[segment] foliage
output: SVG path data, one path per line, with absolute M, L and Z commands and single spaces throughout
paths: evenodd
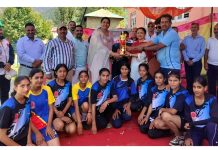
M 19 8 L 7 8 L 5 9 L 3 14 L 4 30 L 5 36 L 9 38 L 11 41 L 12 42 L 16 42 L 20 37 L 25 35 L 24 28 L 25 24 L 29 22 L 33 23 L 35 25 L 37 32 L 37 37 L 38 37 L 44 40 L 45 39 L 49 39 L 53 36 L 51 36 L 51 31 L 52 25 L 51 27 L 51 22 L 49 21 L 44 20 L 40 14 L 34 11 L 30 8 L 23 8 L 17 7 Z

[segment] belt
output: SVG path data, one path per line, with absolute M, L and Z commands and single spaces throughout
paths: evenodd
M 35 67 L 33 67 L 22 64 L 19 65 L 29 68 L 31 68 L 31 69 Z

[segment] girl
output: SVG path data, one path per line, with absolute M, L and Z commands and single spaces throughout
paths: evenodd
M 76 126 L 72 119 L 73 109 L 74 108 L 70 105 L 72 104 L 71 83 L 68 81 L 66 79 L 68 71 L 68 69 L 66 65 L 64 64 L 60 64 L 58 65 L 57 65 L 54 71 L 54 75 L 55 79 L 49 82 L 48 85 L 51 89 L 53 93 L 55 98 L 54 111 L 54 116 L 53 125 L 56 131 L 61 131 L 65 130 L 66 133 L 70 134 L 74 134 L 76 131 Z
M 127 121 L 131 119 L 131 108 L 130 110 L 131 101 L 135 98 L 136 98 L 137 93 L 136 89 L 135 84 L 132 78 L 129 77 L 130 69 L 129 65 L 127 63 L 123 63 L 121 66 L 121 70 L 120 68 L 121 74 L 118 76 L 117 76 L 112 80 L 114 89 L 116 92 L 118 96 L 118 100 L 115 104 L 115 109 L 116 109 L 112 117 L 112 123 L 113 127 L 118 128 L 120 128 L 122 125 L 123 121 Z
M 180 145 L 180 144 L 184 138 L 181 135 L 180 131 L 184 126 L 184 105 L 185 99 L 188 95 L 188 91 L 181 86 L 180 82 L 181 84 L 180 75 L 176 72 L 170 72 L 168 76 L 168 81 L 170 88 L 170 92 L 167 94 L 166 99 L 165 108 L 160 108 L 158 117 L 154 120 L 150 126 L 150 129 L 154 128 L 159 129 L 156 133 L 151 130 L 148 134 L 150 137 L 155 138 L 168 135 L 168 130 L 170 130 L 175 134 L 175 138 L 174 139 L 170 141 L 169 145 Z
M 147 58 L 146 53 L 141 51 L 142 50 L 132 50 L 131 53 L 127 52 L 126 51 L 126 55 L 130 56 L 131 58 L 132 56 L 131 63 L 131 71 L 130 75 L 131 77 L 135 82 L 136 85 L 138 79 L 139 79 L 140 76 L 139 75 L 138 68 L 139 64 L 143 62 L 147 62 Z M 137 28 L 137 30 L 136 35 L 138 40 L 134 43 L 133 42 L 132 46 L 136 46 L 141 44 L 141 43 L 145 42 L 145 38 L 146 32 L 145 28 L 141 27 L 139 28 Z
M 97 128 L 98 130 L 101 129 L 106 128 L 111 119 L 111 117 L 113 113 L 113 109 L 112 104 L 117 101 L 117 95 L 114 90 L 112 84 L 109 80 L 110 73 L 109 69 L 105 68 L 101 68 L 99 72 L 99 80 L 92 85 L 91 91 L 91 95 L 92 113 L 92 133 L 95 134 L 97 133 Z
M 150 97 L 153 96 L 148 94 L 152 93 L 150 91 L 153 86 L 154 86 L 154 82 L 148 71 L 149 70 L 149 66 L 147 64 L 143 63 L 141 63 L 138 68 L 138 71 L 140 75 L 140 77 L 137 82 L 137 88 L 138 96 L 139 98 L 134 101 L 132 101 L 131 106 L 131 110 L 136 111 L 141 111 L 141 114 L 140 116 L 139 114 L 140 119 L 144 115 L 146 111 L 148 106 L 149 106 L 148 100 L 152 98 Z M 143 108 L 142 112 L 141 110 Z
M 207 83 L 206 79 L 201 76 L 198 77 L 194 79 L 193 88 L 194 95 L 190 95 L 186 100 L 185 111 L 185 119 L 187 122 L 185 125 L 185 129 L 189 130 L 188 131 L 186 135 L 185 145 L 189 146 L 194 145 L 194 146 L 198 146 L 202 145 L 202 142 L 205 137 L 208 141 L 210 146 L 218 146 L 217 139 L 218 141 L 218 132 L 217 128 L 218 120 L 218 106 L 216 97 L 205 93 L 207 89 Z
M 72 89 L 73 99 L 75 110 L 76 119 L 77 123 L 77 128 L 78 134 L 82 134 L 83 126 L 82 127 L 82 122 L 83 121 L 85 126 L 86 121 L 85 123 L 86 120 L 88 125 L 92 124 L 91 123 L 91 109 L 90 94 L 91 84 L 89 81 L 89 76 L 87 71 L 84 70 L 79 73 L 79 82 L 74 85 Z M 82 119 L 81 121 L 81 113 L 82 115 Z
M 152 95 L 148 101 L 151 101 L 149 102 L 150 104 L 147 112 L 146 114 L 143 107 L 143 109 L 141 113 L 138 118 L 138 123 L 140 127 L 140 131 L 143 133 L 147 133 L 149 131 L 149 127 L 151 123 L 158 115 L 159 110 L 165 106 L 165 102 L 166 96 L 168 93 L 168 92 L 166 89 L 164 73 L 160 71 L 157 71 L 154 76 L 155 76 L 155 81 L 156 85 L 150 90 L 150 94 L 148 95 Z
M 30 77 L 31 85 L 31 89 L 29 93 L 29 98 L 31 103 L 31 107 L 32 115 L 31 120 L 35 127 L 40 131 L 43 136 L 46 143 L 41 144 L 45 146 L 47 145 L 50 146 L 59 146 L 60 144 L 58 136 L 52 125 L 53 115 L 53 104 L 55 101 L 55 99 L 51 90 L 50 87 L 46 86 L 43 85 L 43 78 L 44 74 L 42 70 L 40 69 L 32 69 L 29 76 Z M 32 133 L 32 139 L 35 144 L 36 142 L 36 135 Z
M 14 92 L 12 95 L 12 97 L 7 100 L 0 108 L 0 146 L 6 145 L 11 146 L 19 146 L 19 145 L 23 146 L 27 145 L 27 137 L 29 129 L 30 115 L 30 104 L 29 99 L 25 96 L 28 94 L 30 87 L 30 81 L 28 77 L 24 76 L 20 76 L 15 79 L 14 84 Z

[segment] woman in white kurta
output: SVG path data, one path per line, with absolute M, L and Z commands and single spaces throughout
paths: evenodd
M 131 56 L 132 57 L 131 62 L 131 71 L 130 75 L 131 77 L 135 82 L 136 83 L 140 76 L 139 77 L 138 68 L 139 64 L 144 63 L 142 62 L 147 63 L 147 58 L 146 53 L 140 50 L 132 50 L 131 53 L 129 53 L 127 52 L 129 56 Z M 137 31 L 136 35 L 138 40 L 132 44 L 132 46 L 136 46 L 140 45 L 140 44 L 145 42 L 145 38 L 146 30 L 142 27 L 138 28 L 137 27 Z
M 97 81 L 99 76 L 99 70 L 102 68 L 108 68 L 110 71 L 111 69 L 110 60 L 109 56 L 115 57 L 119 57 L 119 54 L 117 53 L 112 52 L 112 46 L 114 42 L 112 32 L 111 32 L 108 30 L 110 25 L 110 19 L 106 17 L 103 17 L 101 20 L 101 27 L 95 30 L 92 35 L 91 37 L 88 54 L 88 66 L 89 70 L 91 73 L 91 82 L 93 83 Z

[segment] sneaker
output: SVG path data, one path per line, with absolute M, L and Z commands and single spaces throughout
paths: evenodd
M 177 136 L 172 140 L 170 141 L 169 145 L 174 146 L 176 146 L 183 145 L 184 141 L 184 136 Z
M 108 123 L 106 128 L 111 128 L 112 126 L 112 124 L 110 123 Z

